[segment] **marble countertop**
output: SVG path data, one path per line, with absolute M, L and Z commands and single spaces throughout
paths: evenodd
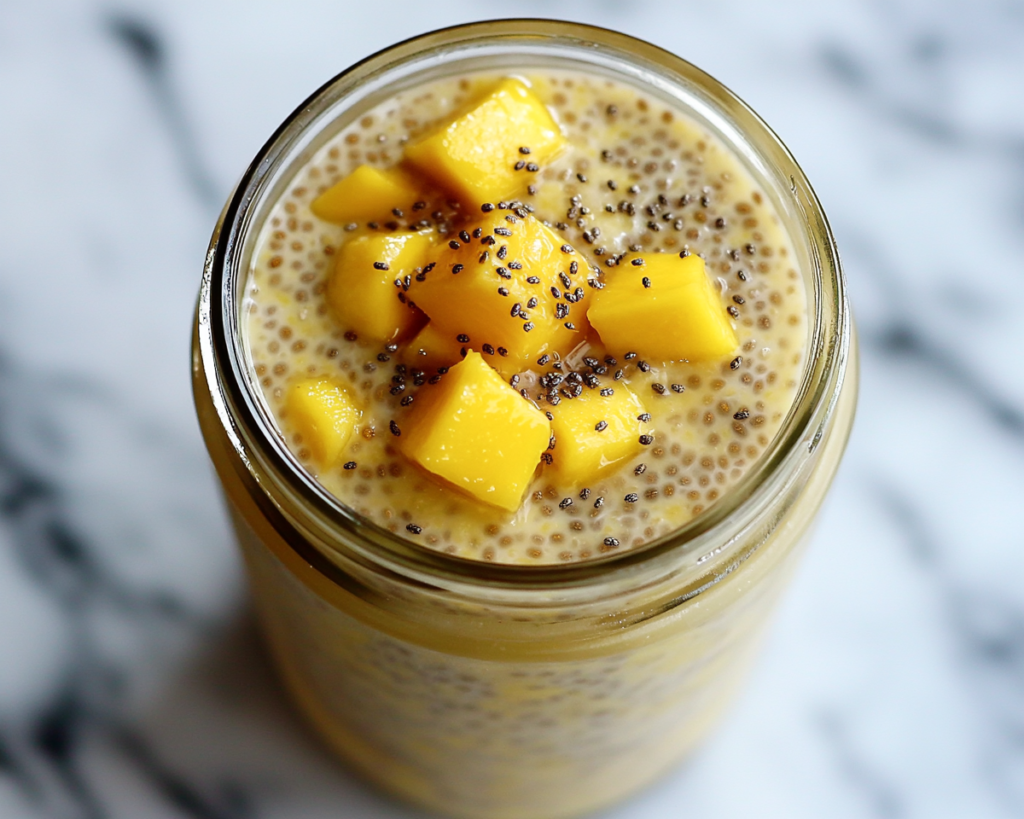
M 329 758 L 287 707 L 255 637 L 236 556 L 192 411 L 188 366 L 190 322 L 203 256 L 216 215 L 233 182 L 272 130 L 310 91 L 348 64 L 392 42 L 441 25 L 502 14 L 580 19 L 642 37 L 684 56 L 724 80 L 768 120 L 799 158 L 829 213 L 848 273 L 863 348 L 861 405 L 852 441 L 817 534 L 744 696 L 715 737 L 691 763 L 605 817 L 612 819 L 679 817 L 1024 817 L 1024 311 L 1010 299 L 1024 278 L 1024 6 L 1007 0 L 677 3 L 522 0 L 512 8 L 442 0 L 369 7 L 346 0 L 275 2 L 4 0 L 0 10 L 0 817 L 249 819 L 420 816 L 370 790 Z

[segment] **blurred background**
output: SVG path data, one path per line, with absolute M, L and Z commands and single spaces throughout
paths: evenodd
M 766 118 L 799 159 L 831 218 L 846 268 L 863 344 L 861 402 L 853 439 L 812 546 L 773 629 L 752 682 L 718 734 L 689 765 L 603 817 L 610 819 L 680 817 L 1024 817 L 1024 3 L 1006 0 L 702 2 L 519 0 L 515 3 L 300 0 L 289 2 L 1 0 L 0 5 L 0 817 L 249 819 L 420 816 L 370 791 L 324 753 L 286 706 L 253 632 L 239 567 L 193 414 L 189 381 L 190 323 L 203 257 L 215 218 L 239 174 L 280 121 L 323 81 L 380 47 L 442 25 L 500 16 L 548 16 L 598 24 L 649 40 L 690 60 L 722 80 Z

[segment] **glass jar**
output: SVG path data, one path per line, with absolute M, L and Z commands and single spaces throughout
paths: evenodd
M 193 342 L 194 391 L 200 421 L 245 557 L 256 607 L 281 674 L 302 712 L 342 757 L 385 789 L 442 814 L 479 819 L 574 816 L 618 799 L 660 775 L 693 748 L 724 710 L 742 679 L 840 461 L 852 422 L 856 395 L 856 349 L 839 260 L 825 216 L 802 171 L 767 125 L 721 84 L 686 62 L 649 44 L 609 31 L 556 21 L 514 20 L 481 23 L 430 33 L 375 54 L 324 85 L 284 122 L 243 175 L 216 227 L 204 269 Z M 792 242 L 808 294 L 809 352 L 795 403 L 778 434 L 755 468 L 713 506 L 671 535 L 634 550 L 570 565 L 516 566 L 474 562 L 417 546 L 366 521 L 334 499 L 302 469 L 279 436 L 246 363 L 241 330 L 241 293 L 257 234 L 269 208 L 294 174 L 327 139 L 363 112 L 403 88 L 471 70 L 512 71 L 548 66 L 618 77 L 680 107 L 732 149 L 774 205 Z

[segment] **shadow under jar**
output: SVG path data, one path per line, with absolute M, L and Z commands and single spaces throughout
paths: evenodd
M 551 21 L 517 20 L 480 23 L 431 33 L 384 50 L 331 80 L 298 108 L 265 145 L 240 181 L 216 226 L 204 271 L 193 340 L 194 391 L 199 418 L 246 561 L 255 603 L 280 672 L 302 712 L 341 757 L 388 791 L 443 814 L 474 819 L 547 818 L 575 816 L 619 799 L 662 774 L 690 751 L 719 718 L 741 681 L 836 471 L 852 424 L 856 395 L 856 348 L 839 260 L 824 214 L 800 168 L 770 129 L 726 88 L 690 64 L 644 42 L 589 26 Z M 757 462 L 718 501 L 669 535 L 635 548 L 570 564 L 504 565 L 460 558 L 406 540 L 363 518 L 327 492 L 289 450 L 262 395 L 244 339 L 244 288 L 258 235 L 271 208 L 311 156 L 340 130 L 396 91 L 471 72 L 522 73 L 549 68 L 615 79 L 672 105 L 725 144 L 771 201 L 789 238 L 807 298 L 808 326 L 803 368 L 791 410 Z

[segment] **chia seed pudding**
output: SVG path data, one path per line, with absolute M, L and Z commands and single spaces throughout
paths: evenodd
M 572 148 L 544 166 L 522 160 L 529 182 L 522 199 L 493 206 L 534 215 L 575 247 L 591 287 L 600 287 L 608 271 L 640 254 L 701 255 L 740 343 L 736 354 L 718 362 L 657 362 L 633 353 L 609 354 L 595 334 L 565 357 L 545 356 L 512 378 L 513 386 L 545 412 L 583 388 L 607 392 L 625 384 L 644 402 L 642 453 L 585 485 L 559 485 L 542 462 L 519 510 L 509 513 L 441 485 L 399 453 L 394 443 L 411 403 L 440 373 L 415 367 L 400 344 L 375 344 L 339 322 L 324 299 L 336 252 L 354 232 L 432 229 L 456 242 L 469 210 L 444 199 L 421 203 L 383 223 L 336 225 L 320 220 L 310 210 L 310 202 L 361 164 L 388 169 L 402 158 L 404 144 L 428 131 L 501 78 L 493 74 L 474 74 L 420 86 L 393 96 L 338 133 L 298 172 L 263 226 L 245 290 L 249 365 L 285 441 L 309 472 L 338 499 L 372 522 L 424 546 L 470 559 L 523 564 L 573 562 L 634 548 L 670 533 L 716 503 L 758 460 L 782 424 L 796 393 L 807 344 L 807 298 L 791 244 L 768 197 L 761 193 L 739 160 L 713 136 L 678 111 L 622 82 L 551 70 L 522 76 L 552 113 Z M 341 380 L 364 409 L 357 432 L 338 465 L 321 471 L 287 416 L 285 392 L 294 379 L 323 375 Z

